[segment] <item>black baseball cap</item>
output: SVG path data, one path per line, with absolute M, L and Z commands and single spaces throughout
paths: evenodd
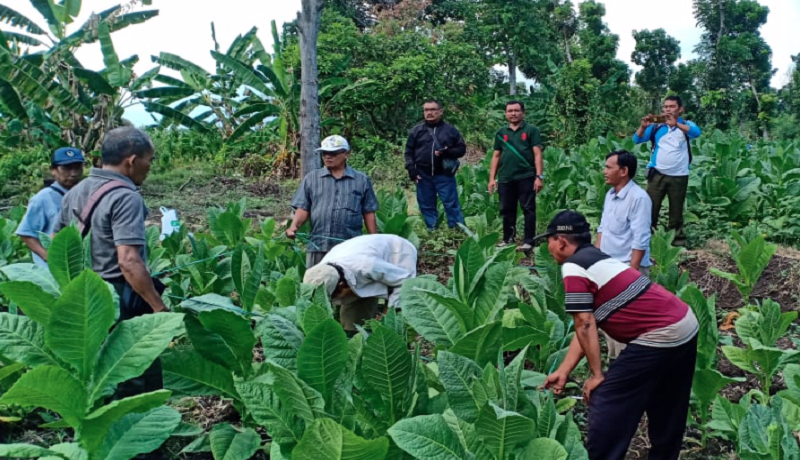
M 81 150 L 73 147 L 63 147 L 54 151 L 51 157 L 51 166 L 62 166 L 72 164 L 85 162 L 85 159 Z
M 540 243 L 547 238 L 555 234 L 572 235 L 590 232 L 590 227 L 585 217 L 581 213 L 570 210 L 565 210 L 556 215 L 549 224 L 545 233 L 538 235 L 534 237 L 534 242 Z

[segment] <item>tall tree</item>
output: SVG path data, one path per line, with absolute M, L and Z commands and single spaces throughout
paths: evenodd
M 626 82 L 629 71 L 627 64 L 617 59 L 616 55 L 619 43 L 619 36 L 612 33 L 603 21 L 606 11 L 604 5 L 594 0 L 587 0 L 579 5 L 579 29 L 577 33 L 581 55 L 591 63 L 593 76 L 602 82 L 606 82 L 610 77 L 623 76 Z
M 674 64 L 680 56 L 680 45 L 678 40 L 666 34 L 664 29 L 633 31 L 633 36 L 636 42 L 635 50 L 631 53 L 631 60 L 636 64 L 642 66 L 642 70 L 636 73 L 635 78 L 636 83 L 647 93 L 650 98 L 653 110 L 657 109 L 657 105 L 667 90 L 670 78 L 676 69 Z
M 705 30 L 696 48 L 699 58 L 706 68 L 703 84 L 706 94 L 704 98 L 704 113 L 720 128 L 725 130 L 736 117 L 740 118 L 740 124 L 748 119 L 756 121 L 760 115 L 763 120 L 772 104 L 764 108 L 761 94 L 769 90 L 769 84 L 773 71 L 771 65 L 771 50 L 758 31 L 767 21 L 769 9 L 754 0 L 695 0 L 694 7 L 697 24 Z M 739 97 L 742 91 L 750 92 L 753 99 Z M 766 123 L 761 125 L 763 135 L 768 135 Z M 750 102 L 754 102 L 752 110 L 748 109 Z
M 320 142 L 320 119 L 317 50 L 317 39 L 320 27 L 322 12 L 325 4 L 324 0 L 301 0 L 302 10 L 298 14 L 297 23 L 301 55 L 301 89 L 300 116 L 302 177 L 319 166 L 318 156 L 315 151 Z

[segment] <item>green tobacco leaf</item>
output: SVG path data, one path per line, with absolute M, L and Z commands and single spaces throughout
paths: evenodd
M 487 262 L 488 266 L 485 271 L 481 274 L 481 278 L 473 290 L 472 295 L 475 312 L 475 320 L 476 326 L 497 319 L 497 314 L 506 306 L 512 285 L 516 285 L 521 276 L 529 276 L 528 269 L 513 266 L 510 262 L 496 263 L 494 257 Z
M 250 325 L 250 321 L 237 314 L 223 310 L 200 312 L 199 319 L 205 329 L 221 338 L 222 344 L 235 359 L 237 364 L 236 368 L 240 369 L 241 375 L 246 375 L 250 368 L 253 357 L 253 349 L 257 341 Z
M 48 258 L 47 263 L 50 271 L 62 290 L 74 279 L 78 277 L 84 269 L 83 254 L 83 242 L 80 235 L 75 227 L 70 226 L 63 229 L 54 237 L 48 250 Z
M 10 301 L 16 304 L 29 317 L 44 327 L 49 324 L 51 311 L 57 299 L 52 295 L 47 293 L 38 285 L 28 281 L 9 281 L 0 284 L 0 293 Z
M 63 443 L 50 446 L 50 450 L 57 453 L 60 456 L 46 456 L 40 457 L 40 460 L 59 460 L 62 458 L 69 460 L 88 460 L 89 458 L 87 453 L 82 449 L 78 443 Z
M 5 458 L 36 458 L 48 456 L 54 456 L 58 458 L 67 458 L 57 452 L 38 446 L 27 444 L 13 443 L 15 444 L 0 444 L 0 457 Z
M 215 460 L 246 460 L 253 456 L 260 446 L 261 439 L 255 431 L 249 428 L 242 430 L 237 429 L 229 424 L 223 424 L 221 425 L 216 425 L 209 434 L 209 438 L 211 450 Z
M 757 373 L 758 371 L 754 366 L 748 355 L 748 350 L 733 346 L 723 346 L 722 349 L 723 353 L 730 362 L 741 369 L 751 373 Z
M 235 399 L 239 399 L 234 384 L 232 374 L 224 368 L 207 360 L 192 350 L 184 350 L 164 355 L 161 359 L 164 378 L 164 386 L 172 390 L 176 395 L 185 396 L 221 396 Z
M 458 417 L 469 423 L 474 423 L 488 400 L 485 386 L 481 379 L 482 372 L 480 367 L 472 361 L 462 356 L 447 352 L 440 352 L 438 356 L 439 374 L 442 384 L 445 388 L 449 406 Z
M 716 396 L 712 408 L 712 420 L 706 425 L 710 429 L 722 432 L 730 437 L 735 436 L 738 432 L 739 426 L 747 411 L 743 406 L 733 403 L 726 398 L 721 396 Z
M 366 440 L 343 427 L 331 419 L 322 419 L 314 422 L 307 430 L 300 442 L 292 453 L 292 460 L 361 460 L 384 459 L 388 453 L 389 442 L 386 436 L 371 440 Z
M 47 269 L 43 268 L 31 263 L 20 263 L 0 267 L 0 272 L 10 281 L 29 281 L 41 287 L 47 293 L 59 298 L 61 291 L 58 284 Z
M 180 413 L 169 407 L 159 407 L 148 412 L 129 414 L 125 416 L 111 427 L 104 441 L 97 454 L 97 458 L 102 458 L 106 460 L 129 460 L 137 455 L 154 451 L 168 439 L 174 429 L 180 424 L 181 418 Z
M 426 291 L 435 292 L 443 296 L 448 296 L 449 292 L 445 287 L 433 280 L 421 277 L 408 280 L 403 283 L 401 294 L 401 302 L 404 314 L 409 324 L 421 335 L 436 345 L 451 346 L 461 338 L 463 334 L 459 325 L 459 319 L 449 308 L 427 294 Z
M 732 378 L 728 377 L 713 369 L 696 369 L 692 385 L 692 389 L 698 400 L 698 405 L 702 411 L 707 411 L 709 406 L 723 388 L 729 384 L 739 381 L 743 381 L 743 379 Z
M 469 237 L 459 248 L 454 263 L 453 268 L 454 290 L 463 303 L 468 303 L 471 292 L 470 289 L 473 284 L 474 279 L 478 276 L 478 273 L 485 264 L 486 260 L 483 249 L 478 242 Z
M 307 425 L 312 423 L 318 416 L 324 412 L 324 402 L 320 394 L 286 369 L 274 363 L 270 363 L 270 369 L 274 378 L 274 389 L 279 399 L 286 409 L 304 421 Z
M 711 295 L 707 299 L 700 289 L 695 286 L 688 286 L 681 294 L 681 299 L 691 307 L 699 323 L 698 344 L 697 369 L 707 369 L 711 367 L 716 359 L 717 348 L 719 344 L 719 331 L 716 318 L 716 311 L 715 307 L 716 295 Z
M 98 409 L 86 417 L 81 428 L 81 443 L 88 452 L 95 452 L 102 444 L 108 432 L 114 424 L 125 416 L 132 413 L 144 413 L 163 405 L 169 399 L 171 392 L 167 390 L 159 390 L 152 392 L 138 395 L 115 401 Z
M 94 377 L 93 389 L 90 394 L 90 401 L 94 402 L 101 397 L 105 389 L 140 375 L 148 368 L 168 345 L 182 324 L 183 314 L 163 313 L 155 315 L 143 315 L 120 323 L 113 331 L 101 349 L 96 371 Z
M 380 324 L 375 324 L 372 333 L 367 340 L 363 352 L 361 366 L 362 377 L 367 383 L 372 391 L 376 392 L 383 402 L 382 415 L 392 424 L 404 416 L 403 407 L 406 395 L 409 390 L 409 380 L 413 369 L 410 355 L 404 340 L 394 331 Z
M 501 348 L 503 343 L 503 330 L 501 321 L 496 321 L 477 328 L 471 331 L 454 344 L 450 351 L 457 354 L 464 356 L 476 362 L 479 366 L 483 366 L 490 362 L 496 360 L 498 352 Z
M 442 415 L 426 415 L 401 420 L 391 427 L 388 432 L 395 444 L 416 459 L 425 460 L 467 460 L 472 458 L 461 443 Z
M 498 360 L 499 381 L 502 392 L 502 408 L 513 411 L 519 407 L 520 397 L 523 393 L 521 382 L 521 378 L 528 349 L 524 348 L 506 368 L 503 363 L 502 355 L 499 355 Z
M 82 384 L 65 370 L 55 366 L 39 366 L 22 376 L 0 399 L 0 403 L 7 404 L 17 404 L 24 407 L 41 407 L 58 413 L 71 427 L 79 427 L 84 418 L 87 407 L 87 396 Z
M 536 428 L 534 421 L 515 412 L 505 410 L 490 402 L 483 410 L 475 426 L 478 436 L 495 458 L 504 459 L 517 448 L 530 441 L 532 434 Z
M 65 287 L 61 296 L 54 307 L 50 325 L 45 332 L 45 342 L 53 353 L 74 368 L 83 382 L 88 382 L 92 373 L 100 347 L 107 336 L 115 316 L 113 299 L 107 285 L 96 273 L 86 270 Z
M 297 301 L 297 284 L 295 280 L 289 277 L 283 277 L 277 281 L 275 291 L 277 302 L 282 307 L 287 307 L 295 305 Z
M 300 419 L 285 406 L 280 401 L 272 386 L 263 382 L 249 381 L 251 382 L 238 383 L 236 387 L 249 413 L 258 424 L 264 426 L 274 441 L 284 447 L 290 449 L 294 447 L 301 439 L 306 426 L 304 421 Z
M 272 360 L 283 367 L 292 370 L 297 369 L 297 356 L 300 348 L 304 340 L 304 335 L 292 322 L 281 316 L 274 314 L 270 314 L 260 322 L 260 328 L 262 339 L 264 358 Z
M 8 313 L 0 313 L 0 354 L 10 359 L 23 363 L 29 367 L 44 365 L 58 366 L 58 362 L 51 355 L 44 342 L 44 331 L 43 327 L 29 318 Z
M 326 322 L 332 318 L 332 313 L 329 307 L 323 306 L 313 302 L 303 313 L 301 322 L 303 330 L 308 334 L 321 324 Z M 318 293 L 323 291 L 314 291 Z
M 565 448 L 557 441 L 553 439 L 543 438 L 537 438 L 529 443 L 518 458 L 520 460 L 567 460 L 569 455 Z
M 531 326 L 519 326 L 510 328 L 504 327 L 503 330 L 504 351 L 515 351 L 527 347 L 545 346 L 550 342 L 551 330 L 543 329 Z
M 297 375 L 310 386 L 321 393 L 328 407 L 332 404 L 334 388 L 337 380 L 345 369 L 348 359 L 348 345 L 347 338 L 341 326 L 334 319 L 328 319 L 312 330 L 301 345 L 297 359 Z
M 741 250 L 736 261 L 741 276 L 743 276 L 750 288 L 754 287 L 759 278 L 773 256 L 777 249 L 777 245 L 766 243 L 764 237 L 759 235 Z

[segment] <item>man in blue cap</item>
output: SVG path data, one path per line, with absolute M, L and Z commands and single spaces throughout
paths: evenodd
M 29 202 L 27 211 L 16 232 L 32 252 L 33 259 L 36 264 L 43 267 L 47 267 L 47 252 L 40 240 L 40 232 L 51 236 L 61 209 L 62 197 L 79 182 L 83 176 L 85 159 L 80 149 L 69 147 L 56 149 L 51 157 L 51 166 L 50 171 L 55 181 L 52 185 L 46 187 L 33 196 Z

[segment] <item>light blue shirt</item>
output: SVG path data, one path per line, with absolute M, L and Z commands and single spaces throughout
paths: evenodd
M 16 231 L 16 235 L 29 237 L 40 238 L 40 232 L 48 235 L 52 235 L 56 223 L 61 209 L 62 195 L 57 192 L 54 188 L 60 190 L 65 194 L 67 190 L 56 182 L 54 184 L 41 190 L 30 199 L 26 213 L 19 226 Z M 33 261 L 40 266 L 46 268 L 48 263 L 36 254 L 32 253 Z
M 670 176 L 687 176 L 689 172 L 689 159 L 687 135 L 689 140 L 697 138 L 701 135 L 701 130 L 695 123 L 683 119 L 679 117 L 677 121 L 690 127 L 689 131 L 685 133 L 676 127 L 672 128 L 664 124 L 658 125 L 652 125 L 647 128 L 641 138 L 634 132 L 633 141 L 638 144 L 650 141 L 653 129 L 659 128 L 655 135 L 655 141 L 656 145 L 647 168 L 656 168 L 660 173 Z
M 640 267 L 650 267 L 650 255 L 651 219 L 652 201 L 645 191 L 633 181 L 630 182 L 617 193 L 614 188 L 610 189 L 606 195 L 600 225 L 597 230 L 598 234 L 602 234 L 600 250 L 613 258 L 625 263 L 630 264 L 633 249 L 645 251 Z

